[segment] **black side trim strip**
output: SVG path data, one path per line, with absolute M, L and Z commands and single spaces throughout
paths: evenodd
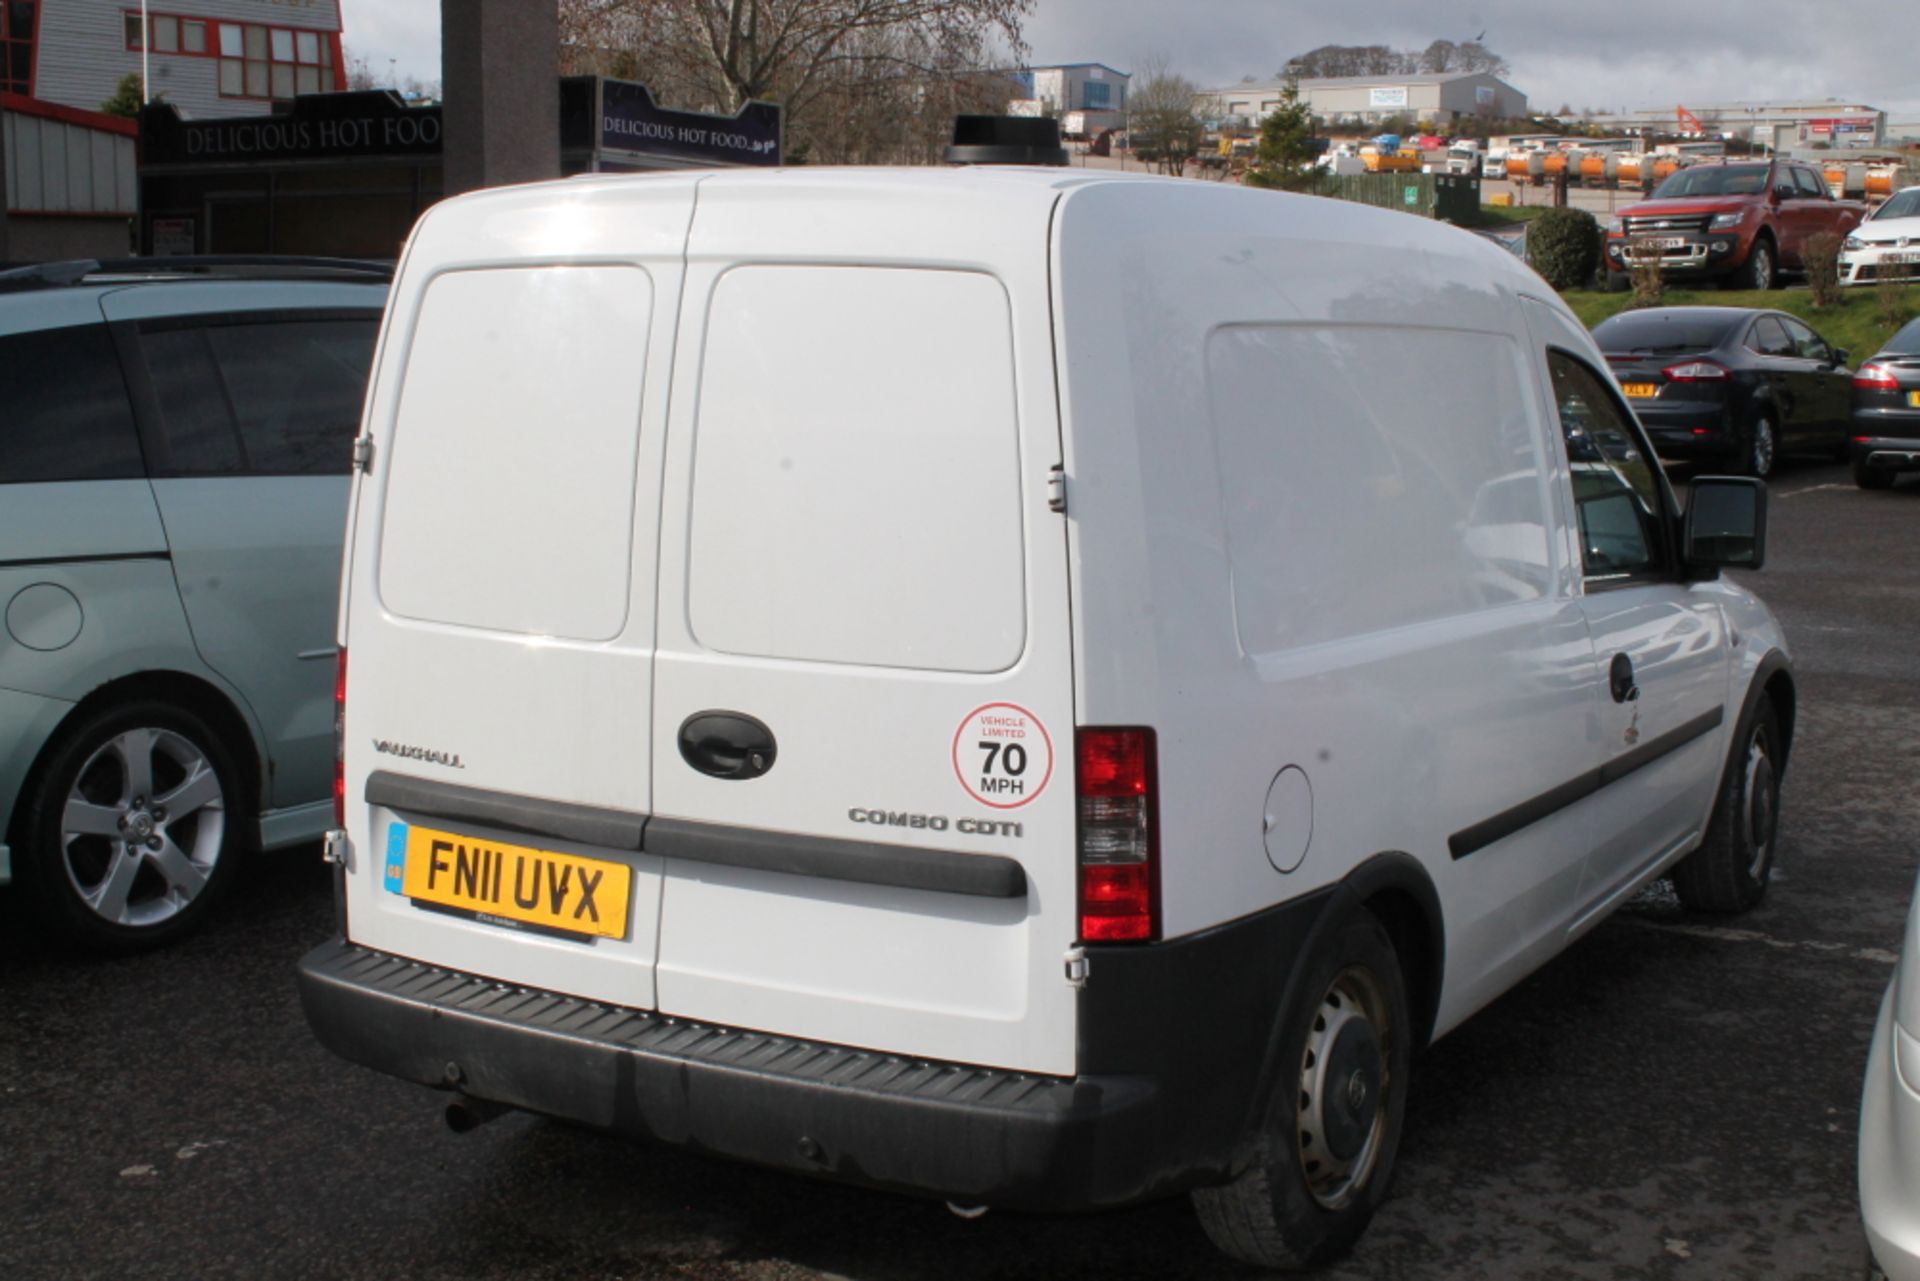
M 1598 767 L 1512 808 L 1453 834 L 1447 842 L 1453 859 L 1460 860 L 1539 821 L 1620 780 L 1716 729 L 1724 722 L 1724 707 L 1718 707 Z
M 1000 855 L 954 852 L 736 828 L 656 817 L 647 825 L 645 851 L 669 858 L 875 884 L 993 898 L 1021 898 L 1027 890 L 1025 872 L 1018 860 Z
M 169 551 L 111 553 L 0 560 L 0 569 L 5 569 L 128 561 L 167 561 L 172 558 Z
M 993 898 L 1019 898 L 1028 891 L 1024 869 L 1016 859 L 1000 855 L 936 850 L 781 833 L 680 820 L 525 797 L 381 771 L 369 775 L 364 791 L 366 802 L 431 818 L 482 824 L 536 837 L 557 838 L 610 849 L 641 851 L 661 857 L 840 880 Z
M 643 837 L 648 821 L 645 815 L 520 796 L 378 771 L 368 777 L 364 792 L 366 802 L 430 817 L 478 823 L 535 836 L 553 837 L 604 848 L 637 851 L 643 848 Z

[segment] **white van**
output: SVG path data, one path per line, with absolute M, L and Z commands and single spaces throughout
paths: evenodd
M 1587 332 L 1533 273 L 1475 236 L 1391 211 L 1205 183 L 1011 167 L 590 178 L 469 195 L 436 205 L 413 234 L 386 315 L 366 412 L 342 598 L 341 936 L 302 962 L 303 1001 L 322 1042 L 350 1060 L 458 1093 L 449 1119 L 467 1124 L 505 1105 L 761 1163 L 980 1207 L 1093 1208 L 1193 1190 L 1206 1228 L 1228 1252 L 1268 1266 L 1313 1263 L 1351 1243 L 1387 1189 L 1414 1052 L 1539 966 L 1651 878 L 1671 873 L 1690 905 L 1738 911 L 1764 892 L 1796 699 L 1780 629 L 1757 599 L 1717 575 L 1764 558 L 1763 490 L 1744 480 L 1697 481 L 1685 519 Z

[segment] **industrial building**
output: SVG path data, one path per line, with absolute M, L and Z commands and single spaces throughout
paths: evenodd
M 1490 73 L 1474 72 L 1304 79 L 1293 82 L 1313 114 L 1332 126 L 1368 126 L 1399 118 L 1410 118 L 1421 124 L 1444 125 L 1468 117 L 1513 119 L 1527 116 L 1527 96 Z M 1239 126 L 1252 126 L 1280 105 L 1287 81 L 1279 80 L 1209 89 L 1199 96 L 1200 109 L 1208 119 Z
M 1008 109 L 1015 115 L 1048 115 L 1061 119 L 1064 133 L 1078 135 L 1121 125 L 1126 115 L 1130 74 L 1099 63 L 1075 63 L 1025 68 L 1008 74 L 1018 94 Z
M 1581 122 L 1626 132 L 1699 133 L 1712 136 L 1727 135 L 1773 150 L 1805 149 L 1825 146 L 1837 149 L 1882 147 L 1889 142 L 1886 112 L 1857 101 L 1828 99 L 1817 101 L 1699 103 L 1581 116 Z

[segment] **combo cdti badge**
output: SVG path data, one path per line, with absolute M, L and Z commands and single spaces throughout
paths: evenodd
M 978 1206 L 1098 1208 L 1191 1190 L 1213 1240 L 1269 1267 L 1315 1263 L 1352 1243 L 1387 1190 L 1413 1056 L 1663 874 L 1693 908 L 1738 912 L 1765 892 L 1796 698 L 1779 626 L 1723 569 L 1764 560 L 1764 491 L 1746 479 L 1696 480 L 1684 515 L 1592 340 L 1536 275 L 1477 237 L 1387 210 L 1199 183 L 1055 168 L 596 177 L 468 195 L 436 205 L 413 233 L 384 322 L 359 456 L 342 601 L 340 831 L 333 836 L 343 935 L 304 958 L 300 990 L 321 1041 L 350 1060 L 457 1093 L 453 1115 L 470 1120 L 506 1105 L 760 1163 Z

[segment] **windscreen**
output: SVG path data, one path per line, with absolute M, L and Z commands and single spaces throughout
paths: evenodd
M 1674 173 L 1653 192 L 1652 199 L 1664 199 L 1724 195 L 1752 195 L 1765 193 L 1768 167 L 1764 165 L 1708 165 L 1682 169 Z
M 1603 351 L 1610 355 L 1628 355 L 1640 352 L 1659 354 L 1712 349 L 1720 344 L 1740 317 L 1708 316 L 1667 313 L 1663 314 L 1627 313 L 1610 318 L 1594 328 L 1593 336 Z
M 1920 216 L 1920 186 L 1903 190 L 1890 197 L 1872 216 L 1875 221 Z

